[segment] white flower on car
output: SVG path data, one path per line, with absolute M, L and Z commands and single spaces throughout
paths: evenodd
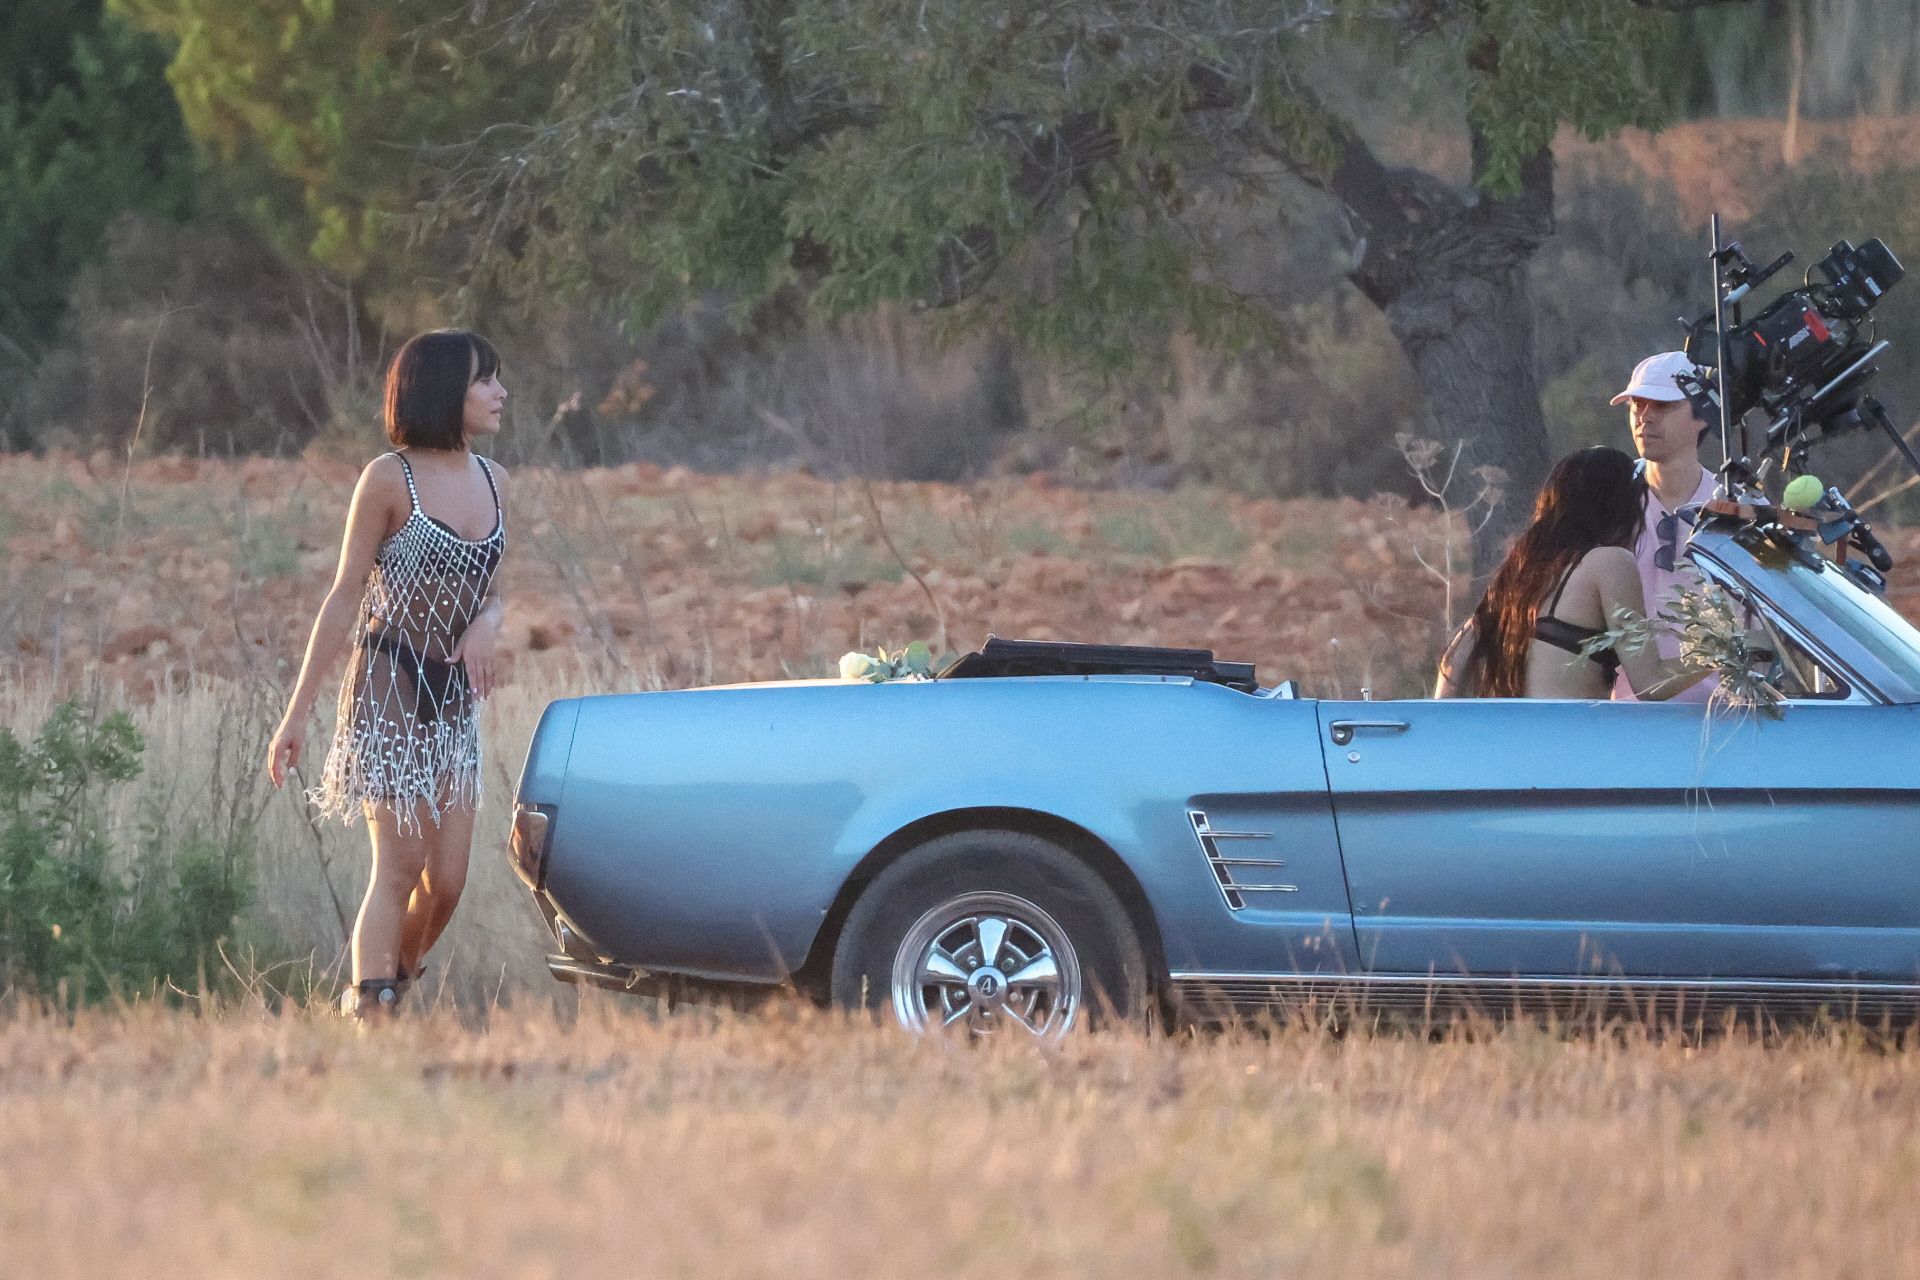
M 891 652 L 882 646 L 872 654 L 852 650 L 839 659 L 839 673 L 842 680 L 881 683 L 893 680 L 927 680 L 933 677 L 934 656 L 929 645 L 924 641 L 916 640 L 901 649 Z

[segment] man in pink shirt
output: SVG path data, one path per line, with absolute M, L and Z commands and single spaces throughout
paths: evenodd
M 1699 506 L 1713 497 L 1714 477 L 1698 460 L 1698 446 L 1707 428 L 1679 386 L 1675 375 L 1696 371 L 1685 352 L 1671 351 L 1648 357 L 1637 364 L 1627 387 L 1610 401 L 1613 405 L 1627 404 L 1634 445 L 1644 462 L 1647 491 L 1644 526 L 1634 548 L 1649 613 L 1655 615 L 1675 599 L 1681 585 L 1696 585 L 1702 580 L 1682 552 Z M 1705 702 L 1718 683 L 1710 678 L 1675 696 L 1674 701 Z M 1634 700 L 1631 688 L 1623 676 L 1617 678 L 1613 696 L 1617 700 Z M 1659 636 L 1656 643 L 1662 656 L 1676 656 L 1678 645 L 1670 636 Z

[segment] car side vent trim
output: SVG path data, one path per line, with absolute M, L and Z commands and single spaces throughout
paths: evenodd
M 1200 809 L 1188 809 L 1188 816 L 1193 830 L 1228 908 L 1236 912 L 1246 909 L 1248 894 L 1293 893 L 1299 891 L 1296 884 L 1263 881 L 1257 868 L 1277 869 L 1287 866 L 1286 859 L 1228 856 L 1222 852 L 1221 841 L 1272 840 L 1272 832 L 1219 830 L 1213 827 L 1207 814 Z

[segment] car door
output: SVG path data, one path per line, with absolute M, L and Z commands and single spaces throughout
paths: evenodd
M 1777 719 L 1674 704 L 1491 699 L 1320 704 L 1321 733 L 1362 966 L 1374 973 L 1611 974 L 1688 977 L 1871 978 L 1901 982 L 1920 979 L 1920 770 L 1920 706 L 1798 703 Z

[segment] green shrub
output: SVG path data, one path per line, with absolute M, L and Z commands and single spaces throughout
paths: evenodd
M 132 871 L 117 870 L 100 813 L 108 788 L 139 776 L 144 742 L 128 714 L 119 711 L 97 719 L 76 699 L 56 706 L 30 745 L 0 727 L 0 988 L 20 989 L 75 1005 L 109 996 L 219 985 L 217 949 L 250 896 L 248 861 L 234 840 L 222 844 L 191 837 L 169 849 L 169 833 L 151 829 Z

